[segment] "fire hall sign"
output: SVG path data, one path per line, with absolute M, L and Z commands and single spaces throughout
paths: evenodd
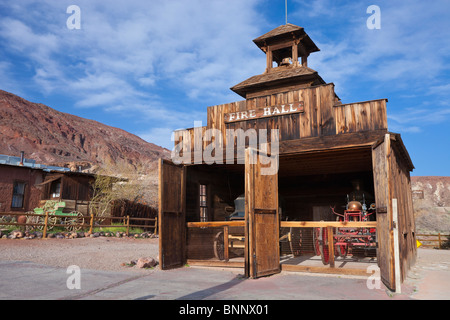
M 254 120 L 262 118 L 278 116 L 300 113 L 304 112 L 304 105 L 303 101 L 298 101 L 300 102 L 296 102 L 280 105 L 270 106 L 262 108 L 245 110 L 246 111 L 238 111 L 224 114 L 224 119 L 225 123 L 229 123 L 241 121 Z

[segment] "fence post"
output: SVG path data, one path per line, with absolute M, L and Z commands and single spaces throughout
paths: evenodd
M 47 232 L 48 218 L 48 214 L 49 214 L 47 210 L 45 213 L 44 225 L 43 234 L 43 239 L 46 238 Z
M 158 234 L 158 216 L 155 217 L 155 222 L 154 233 L 155 235 Z
M 328 239 L 328 243 L 329 259 L 330 268 L 334 268 L 335 266 L 335 262 L 334 243 L 333 238 L 334 240 L 333 233 L 333 227 L 329 226 L 327 228 Z M 325 242 L 325 239 L 324 240 Z
M 224 259 L 225 261 L 229 261 L 229 243 L 228 239 L 229 231 L 229 226 L 224 226 Z
M 89 234 L 92 234 L 93 228 L 94 215 L 95 214 L 91 213 L 91 217 L 90 224 Z
M 128 214 L 126 217 L 127 228 L 126 229 L 127 236 L 129 236 L 129 224 L 130 218 Z
M 439 231 L 438 235 L 439 247 L 437 248 L 441 249 L 441 234 Z

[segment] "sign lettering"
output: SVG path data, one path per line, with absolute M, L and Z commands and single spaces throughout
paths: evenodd
M 243 111 L 239 111 L 228 113 L 224 115 L 225 123 L 229 123 L 241 121 L 254 120 L 262 118 L 285 115 L 291 114 L 300 113 L 304 112 L 304 105 L 303 101 L 299 101 L 301 102 L 296 102 L 287 104 L 271 106 L 257 109 L 252 109 Z

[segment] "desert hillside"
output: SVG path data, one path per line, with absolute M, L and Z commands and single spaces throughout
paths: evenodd
M 415 177 L 411 177 L 411 183 L 413 195 L 413 200 L 416 223 L 416 231 L 421 233 L 425 232 L 436 233 L 434 232 L 450 233 L 450 177 L 434 176 L 419 176 Z
M 171 155 L 167 149 L 145 141 L 135 135 L 120 129 L 108 126 L 93 120 L 86 119 L 58 111 L 42 104 L 30 102 L 13 94 L 0 90 L 0 154 L 19 156 L 20 151 L 24 151 L 26 158 L 34 159 L 39 163 L 62 166 L 81 166 L 85 170 L 107 163 L 117 164 L 123 163 L 137 167 L 143 163 L 153 162 L 161 157 L 165 158 Z
M 24 150 L 25 158 L 36 160 L 37 163 L 67 167 L 73 170 L 78 170 L 109 175 L 134 175 L 133 179 L 139 181 L 145 190 L 145 201 L 154 205 L 157 201 L 157 159 L 170 157 L 170 151 L 164 148 L 145 141 L 137 136 L 118 128 L 111 127 L 93 120 L 86 119 L 58 111 L 40 103 L 33 103 L 13 94 L 0 90 L 0 154 L 15 156 L 20 156 L 20 152 Z

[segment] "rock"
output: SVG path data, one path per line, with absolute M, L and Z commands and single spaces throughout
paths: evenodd
M 116 232 L 116 237 L 120 238 L 122 236 L 120 232 Z
M 90 237 L 91 233 L 87 232 L 85 232 L 84 235 L 84 237 Z
M 19 230 L 15 230 L 13 231 L 12 231 L 10 235 L 11 239 L 16 239 L 23 238 L 24 236 L 23 232 Z
M 82 238 L 85 237 L 85 233 L 83 232 L 78 232 L 77 235 L 78 238 Z
M 76 232 L 72 232 L 69 234 L 69 238 L 71 239 L 78 238 L 78 234 Z
M 56 238 L 59 239 L 64 239 L 65 237 L 65 236 L 59 233 L 57 235 L 56 233 Z
M 152 268 L 156 266 L 157 264 L 156 260 L 150 257 L 141 257 L 143 258 L 139 258 L 136 264 L 137 267 L 140 268 Z
M 47 238 L 55 238 L 55 234 L 51 233 L 50 232 L 47 236 Z
M 37 232 L 34 232 L 35 237 L 38 238 L 42 238 L 43 234 L 44 233 L 40 232 L 36 231 Z

